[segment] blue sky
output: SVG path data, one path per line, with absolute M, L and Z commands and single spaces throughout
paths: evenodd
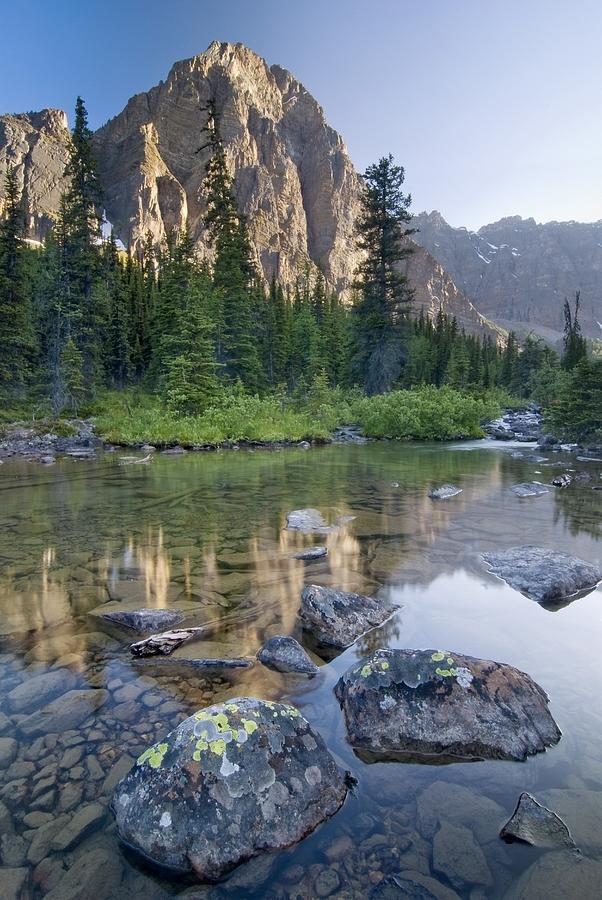
M 588 222 L 602 218 L 602 2 L 595 0 L 501 0 L 491 3 L 468 0 L 337 0 L 185 0 L 54 0 L 29 0 L 28 4 L 1 3 L 0 112 L 16 112 L 56 105 L 71 113 L 78 92 L 85 98 L 93 127 L 120 111 L 129 97 L 163 79 L 174 61 L 200 53 L 213 40 L 240 41 L 297 76 L 324 107 L 329 122 L 343 134 L 355 164 L 361 169 L 389 151 L 406 167 L 406 183 L 414 198 L 413 211 L 438 208 L 452 224 L 477 227 L 505 215 L 533 216 L 539 221 L 574 219 Z

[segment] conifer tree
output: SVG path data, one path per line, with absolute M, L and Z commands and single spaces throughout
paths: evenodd
M 214 284 L 220 321 L 216 323 L 220 332 L 218 361 L 224 365 L 224 371 L 233 380 L 240 379 L 251 392 L 260 388 L 263 378 L 258 342 L 256 275 L 245 218 L 237 209 L 233 193 L 233 181 L 228 171 L 215 103 L 209 102 L 206 132 L 211 155 L 207 165 L 205 183 L 207 210 L 204 221 L 215 249 Z
M 571 439 L 590 442 L 602 440 L 602 359 L 583 356 L 570 372 L 557 403 L 550 407 L 550 418 L 552 426 L 561 434 Z
M 404 169 L 394 163 L 393 157 L 389 155 L 367 169 L 364 178 L 361 213 L 356 226 L 359 248 L 365 255 L 359 267 L 356 286 L 359 293 L 355 308 L 355 349 L 354 369 L 369 395 L 389 390 L 398 378 L 401 370 L 404 354 L 402 342 L 406 333 L 404 326 L 407 322 L 412 295 L 406 276 L 400 271 L 400 263 L 410 255 L 412 250 L 406 239 L 414 231 L 406 227 L 411 218 L 409 211 L 412 196 L 403 194 Z
M 107 317 L 107 332 L 105 350 L 105 367 L 112 384 L 118 388 L 123 388 L 130 379 L 132 366 L 132 349 L 131 340 L 132 336 L 131 319 L 132 310 L 130 305 L 129 284 L 131 276 L 132 262 L 126 271 L 120 261 L 115 242 L 112 233 L 103 250 L 103 285 L 108 312 Z M 97 289 L 96 296 L 100 293 Z
M 561 363 L 563 368 L 568 371 L 572 370 L 587 354 L 587 346 L 585 338 L 581 335 L 581 329 L 578 317 L 580 305 L 580 291 L 577 291 L 575 297 L 575 305 L 574 312 L 572 312 L 568 299 L 565 299 L 564 308 L 564 312 L 565 324 L 563 342 L 563 351 Z
M 500 375 L 501 384 L 512 392 L 516 387 L 518 355 L 518 344 L 515 331 L 510 331 L 506 342 L 506 346 L 504 350 Z
M 168 346 L 170 352 L 166 359 L 163 386 L 164 395 L 169 407 L 180 414 L 193 415 L 201 413 L 217 393 L 216 363 L 214 353 L 213 326 L 206 312 L 211 289 L 208 279 L 196 279 L 189 289 L 179 320 L 177 332 L 173 334 Z
M 64 409 L 69 410 L 77 414 L 85 397 L 85 389 L 83 373 L 83 354 L 77 347 L 73 338 L 69 337 L 61 349 L 59 365 L 60 372 L 61 400 L 58 412 Z
M 91 144 L 92 133 L 88 127 L 86 110 L 82 99 L 78 96 L 68 162 L 64 171 L 70 185 L 61 199 L 57 236 L 61 260 L 57 270 L 58 281 L 55 285 L 52 332 L 59 343 L 54 348 L 53 378 L 55 406 L 61 393 L 59 374 L 62 352 L 68 340 L 72 339 L 81 355 L 82 379 L 87 396 L 92 396 L 95 388 L 104 378 L 103 343 L 107 309 L 95 288 L 100 272 L 101 208 L 101 192 Z
M 23 396 L 30 376 L 33 348 L 33 337 L 31 296 L 27 280 L 25 262 L 25 249 L 23 245 L 24 229 L 24 216 L 21 208 L 16 169 L 10 165 L 6 171 L 4 216 L 0 224 L 0 393 L 5 396 Z

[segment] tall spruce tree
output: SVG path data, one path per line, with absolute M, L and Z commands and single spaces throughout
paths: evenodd
M 0 394 L 5 397 L 23 397 L 30 374 L 33 350 L 33 335 L 31 297 L 26 273 L 24 239 L 24 216 L 21 207 L 16 168 L 9 166 L 6 173 L 4 215 L 0 225 Z
M 69 380 L 74 381 L 74 367 L 81 364 L 80 381 L 85 396 L 90 399 L 98 386 L 104 382 L 104 353 L 108 311 L 105 293 L 98 283 L 101 272 L 101 191 L 91 143 L 92 133 L 88 127 L 86 110 L 82 99 L 78 96 L 68 160 L 65 171 L 69 186 L 61 198 L 59 217 L 55 232 L 58 255 L 54 269 L 56 279 L 46 311 L 46 326 L 51 337 L 48 343 L 53 405 L 57 412 L 81 391 L 66 391 L 64 359 L 69 361 Z M 65 357 L 64 350 L 69 342 L 73 343 Z
M 204 185 L 206 195 L 207 209 L 204 221 L 215 249 L 213 280 L 216 293 L 216 325 L 219 335 L 219 362 L 223 364 L 225 373 L 235 382 L 239 378 L 250 391 L 256 390 L 262 385 L 263 377 L 258 337 L 257 304 L 257 280 L 245 218 L 237 209 L 233 192 L 233 182 L 228 170 L 215 104 L 210 100 L 205 131 L 210 152 Z
M 407 226 L 411 219 L 409 211 L 411 196 L 403 193 L 404 169 L 394 163 L 393 157 L 389 155 L 367 169 L 365 173 L 360 215 L 356 225 L 357 245 L 365 256 L 358 269 L 356 287 L 359 293 L 354 307 L 355 329 L 355 347 L 354 370 L 368 394 L 374 394 L 389 390 L 399 377 L 404 357 L 403 341 L 409 335 L 405 328 L 413 295 L 406 276 L 400 270 L 400 263 L 413 252 L 406 238 L 414 232 Z

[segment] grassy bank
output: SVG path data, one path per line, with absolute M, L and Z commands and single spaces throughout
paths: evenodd
M 109 393 L 95 410 L 97 433 L 110 442 L 128 445 L 142 444 L 195 446 L 216 445 L 237 441 L 270 443 L 282 441 L 327 440 L 338 425 L 357 423 L 369 437 L 408 440 L 446 440 L 474 438 L 482 435 L 481 423 L 498 415 L 507 398 L 495 393 L 478 396 L 448 388 L 439 389 L 429 386 L 369 398 L 354 392 L 324 389 L 314 391 L 302 399 L 292 399 L 283 395 L 256 397 L 237 392 L 225 392 L 213 405 L 197 416 L 179 416 L 168 410 L 157 398 L 137 392 Z

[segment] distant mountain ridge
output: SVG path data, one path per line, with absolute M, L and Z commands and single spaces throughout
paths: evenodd
M 463 293 L 470 299 L 481 313 L 509 330 L 514 329 L 522 335 L 533 331 L 552 341 L 559 340 L 563 330 L 563 303 L 566 296 L 573 301 L 576 290 L 581 292 L 581 325 L 585 336 L 602 340 L 602 220 L 592 223 L 562 222 L 536 223 L 533 218 L 507 217 L 474 231 L 450 226 L 438 211 L 420 213 L 414 217 L 414 224 L 419 230 L 415 237 L 443 266 Z

